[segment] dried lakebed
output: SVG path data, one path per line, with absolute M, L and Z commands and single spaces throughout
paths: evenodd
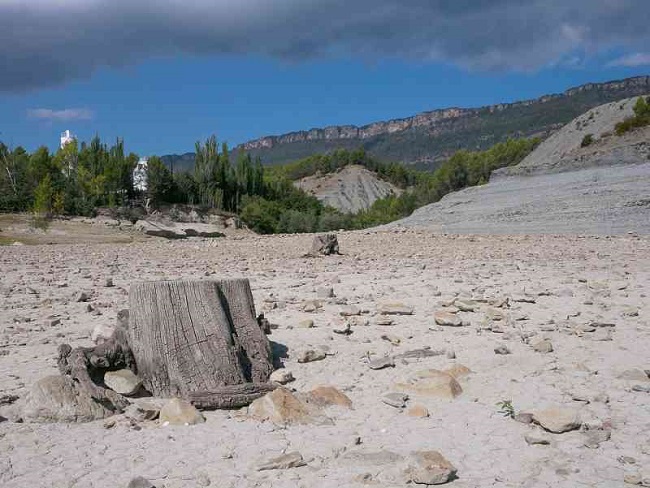
M 650 411 L 648 370 L 650 353 L 650 239 L 646 237 L 498 236 L 443 236 L 421 231 L 340 233 L 341 256 L 305 258 L 312 236 L 249 237 L 107 244 L 0 247 L 0 415 L 11 419 L 30 387 L 42 377 L 56 373 L 56 347 L 60 342 L 90 346 L 93 329 L 115 323 L 117 312 L 126 306 L 130 284 L 138 280 L 249 277 L 258 311 L 263 311 L 274 327 L 270 339 L 293 380 L 284 386 L 305 393 L 325 384 L 334 387 L 352 401 L 325 409 L 320 423 L 280 425 L 248 417 L 244 411 L 204 412 L 205 422 L 189 426 L 162 425 L 157 421 L 119 416 L 83 424 L 47 424 L 0 422 L 0 485 L 4 487 L 124 487 L 138 475 L 159 487 L 320 487 L 405 486 L 409 481 L 430 482 L 448 481 L 452 487 L 624 487 L 650 480 Z M 307 355 L 319 359 L 300 363 Z

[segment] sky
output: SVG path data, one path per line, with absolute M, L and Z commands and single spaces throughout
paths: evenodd
M 116 0 L 0 0 L 0 142 L 33 150 L 42 144 L 56 150 L 60 132 L 69 129 L 84 141 L 96 134 L 109 143 L 122 136 L 127 150 L 143 155 L 192 152 L 195 142 L 213 134 L 231 146 L 259 137 L 331 125 L 364 124 L 452 106 L 469 107 L 533 98 L 582 84 L 650 74 L 650 0 Z

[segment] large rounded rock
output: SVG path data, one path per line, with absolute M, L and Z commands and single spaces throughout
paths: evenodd
M 115 413 L 96 401 L 89 395 L 83 391 L 79 390 L 73 380 L 67 376 L 48 376 L 37 381 L 25 397 L 22 412 L 23 419 L 32 422 L 86 422 L 106 418 Z
M 193 405 L 186 401 L 177 398 L 173 398 L 160 409 L 159 420 L 162 425 L 192 425 L 204 422 L 206 420 L 203 416 Z
M 104 376 L 104 382 L 107 387 L 118 393 L 127 396 L 135 395 L 140 389 L 142 385 L 142 380 L 135 375 L 130 369 L 121 369 L 123 370 L 111 371 L 106 372 Z
M 456 379 L 450 374 L 443 371 L 432 369 L 417 372 L 415 376 L 411 378 L 406 382 L 395 384 L 395 391 L 403 392 L 425 396 L 449 399 L 453 399 L 462 393 L 462 388 Z
M 552 407 L 543 410 L 537 411 L 533 413 L 533 421 L 538 424 L 546 430 L 555 433 L 563 433 L 580 428 L 581 422 L 578 411 L 571 408 L 566 408 Z
M 455 479 L 457 470 L 442 454 L 437 451 L 417 451 L 412 454 L 412 461 L 406 471 L 407 481 L 419 484 L 432 485 L 437 485 L 446 483 Z

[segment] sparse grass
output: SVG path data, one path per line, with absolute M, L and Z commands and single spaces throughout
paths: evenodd
M 512 404 L 512 400 L 503 400 L 495 404 L 499 407 L 498 413 L 502 414 L 504 417 L 515 418 L 515 412 L 514 408 Z

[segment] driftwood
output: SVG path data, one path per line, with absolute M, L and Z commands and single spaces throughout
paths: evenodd
M 273 368 L 270 343 L 257 321 L 249 281 L 244 279 L 217 281 L 167 281 L 134 283 L 130 291 L 130 311 L 128 331 L 128 342 L 137 363 L 138 373 L 146 389 L 156 396 L 185 398 L 201 408 L 232 408 L 245 405 L 274 388 L 268 381 Z
M 136 364 L 127 342 L 125 329 L 118 327 L 113 338 L 94 347 L 81 347 L 73 348 L 67 344 L 60 345 L 58 349 L 58 367 L 61 374 L 71 376 L 81 391 L 86 393 L 110 410 L 120 412 L 130 403 L 125 397 L 103 386 L 103 376 L 106 371 L 128 368 L 136 372 Z
M 311 257 L 326 255 L 340 254 L 338 240 L 336 234 L 324 234 L 315 236 L 312 242 L 312 246 L 310 252 L 305 255 Z

